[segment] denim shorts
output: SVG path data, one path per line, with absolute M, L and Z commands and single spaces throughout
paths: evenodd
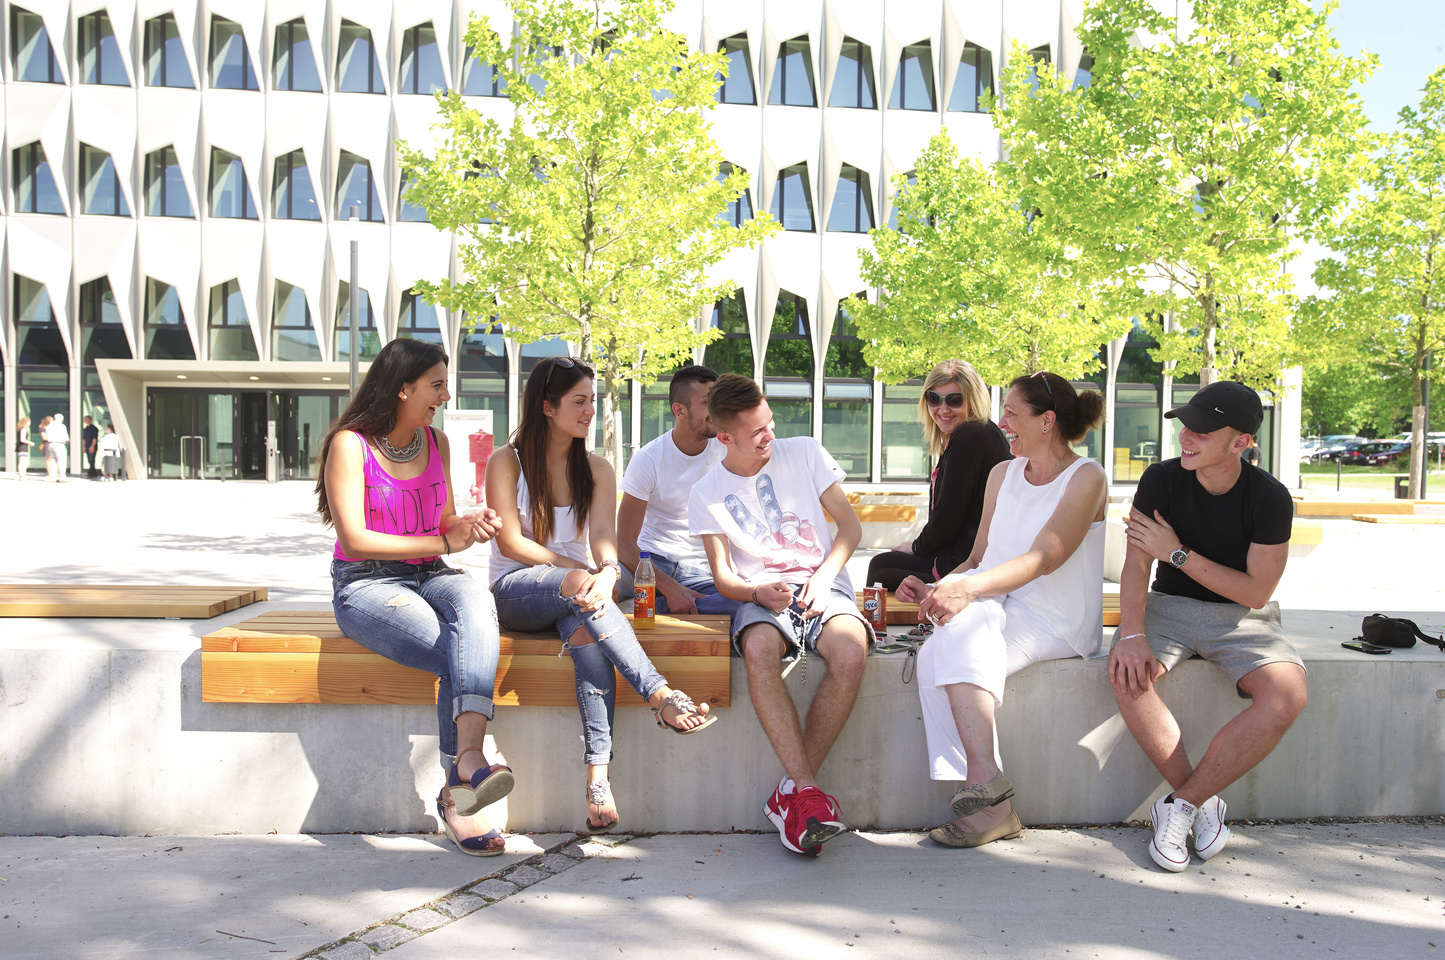
M 711 569 L 707 559 L 686 559 L 678 561 L 654 553 L 650 558 L 658 572 L 670 577 L 682 586 L 702 594 L 694 602 L 699 614 L 734 616 L 743 603 L 723 596 L 718 591 L 714 583 Z M 619 597 L 626 599 L 632 594 L 634 586 L 634 573 L 624 565 L 617 584 Z M 666 598 L 659 589 L 656 596 L 656 613 L 663 614 L 670 613 Z
M 744 602 L 732 618 L 732 643 L 735 656 L 743 656 L 739 638 L 746 628 L 757 623 L 766 623 L 775 626 L 784 639 L 785 651 L 782 662 L 788 663 L 797 659 L 804 647 L 811 653 L 816 653 L 818 640 L 824 624 L 836 616 L 851 616 L 862 622 L 867 629 L 870 651 L 873 643 L 873 631 L 858 608 L 856 595 L 843 590 L 835 585 L 831 590 L 821 614 L 810 619 L 804 618 L 796 603 L 778 613 L 758 603 Z M 802 590 L 802 585 L 794 584 L 793 588 L 795 595 Z

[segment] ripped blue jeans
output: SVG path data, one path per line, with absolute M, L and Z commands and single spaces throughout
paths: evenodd
M 621 675 L 645 700 L 667 684 L 642 649 L 628 620 L 612 600 L 593 613 L 582 613 L 561 591 L 564 579 L 572 570 L 545 565 L 508 571 L 491 584 L 499 619 L 505 628 L 522 632 L 543 632 L 554 626 L 573 660 L 577 699 L 583 727 L 585 762 L 594 765 L 608 764 L 612 756 L 612 728 L 615 711 L 617 673 Z M 585 629 L 594 641 L 577 647 L 566 642 L 579 627 Z
M 457 752 L 456 716 L 472 711 L 492 720 L 495 710 L 493 700 L 499 656 L 499 632 L 496 609 L 486 585 L 466 571 L 450 567 L 439 559 L 419 564 L 397 561 L 335 559 L 332 563 L 334 613 L 339 627 L 347 636 L 368 649 L 399 664 L 435 674 L 439 679 L 437 710 L 442 765 L 446 767 Z

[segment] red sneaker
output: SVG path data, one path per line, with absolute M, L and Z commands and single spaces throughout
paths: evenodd
M 781 842 L 789 850 L 799 853 L 808 853 L 798 842 L 796 830 L 789 827 L 797 822 L 793 812 L 797 804 L 798 796 L 796 792 L 783 793 L 781 789 L 782 781 L 764 804 L 763 811 L 768 820 L 774 824 L 779 831 Z
M 841 813 L 835 798 L 816 787 L 797 788 L 790 812 L 796 820 L 797 845 L 802 848 L 817 848 L 845 831 L 846 827 L 841 819 Z

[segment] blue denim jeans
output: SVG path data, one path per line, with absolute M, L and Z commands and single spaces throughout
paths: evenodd
M 720 595 L 714 583 L 710 566 L 707 560 L 686 559 L 678 561 L 653 553 L 651 559 L 657 572 L 667 575 L 683 586 L 702 594 L 695 601 L 695 606 L 699 614 L 708 614 L 733 616 L 742 605 L 743 601 L 736 601 Z M 618 585 L 619 595 L 625 597 L 633 593 L 634 573 L 623 566 Z M 656 597 L 656 613 L 669 613 L 666 597 L 658 590 Z
M 577 699 L 583 727 L 585 763 L 597 765 L 610 763 L 612 755 L 611 733 L 615 711 L 615 680 L 618 672 L 645 700 L 667 684 L 640 646 L 630 623 L 615 603 L 609 601 L 597 611 L 583 614 L 561 591 L 563 581 L 572 570 L 542 565 L 507 572 L 491 584 L 499 619 L 506 628 L 523 632 L 541 632 L 555 627 L 573 661 Z M 575 646 L 566 642 L 579 627 L 584 628 L 594 642 Z
M 443 767 L 457 751 L 456 717 L 465 712 L 478 713 L 492 720 L 495 710 L 493 699 L 499 655 L 499 632 L 496 607 L 486 586 L 466 571 L 449 567 L 440 558 L 423 564 L 372 560 L 345 561 L 337 559 L 332 562 L 334 612 L 340 629 L 357 643 L 394 662 L 437 675 L 440 682 L 437 700 L 438 727 Z

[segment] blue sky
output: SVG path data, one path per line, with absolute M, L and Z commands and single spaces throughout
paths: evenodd
M 1376 74 L 1360 89 L 1365 111 L 1375 130 L 1396 130 L 1398 110 L 1407 105 L 1417 106 L 1426 77 L 1445 62 L 1445 3 L 1440 0 L 1340 0 L 1339 8 L 1328 20 L 1344 52 L 1353 55 L 1364 49 L 1381 58 Z

